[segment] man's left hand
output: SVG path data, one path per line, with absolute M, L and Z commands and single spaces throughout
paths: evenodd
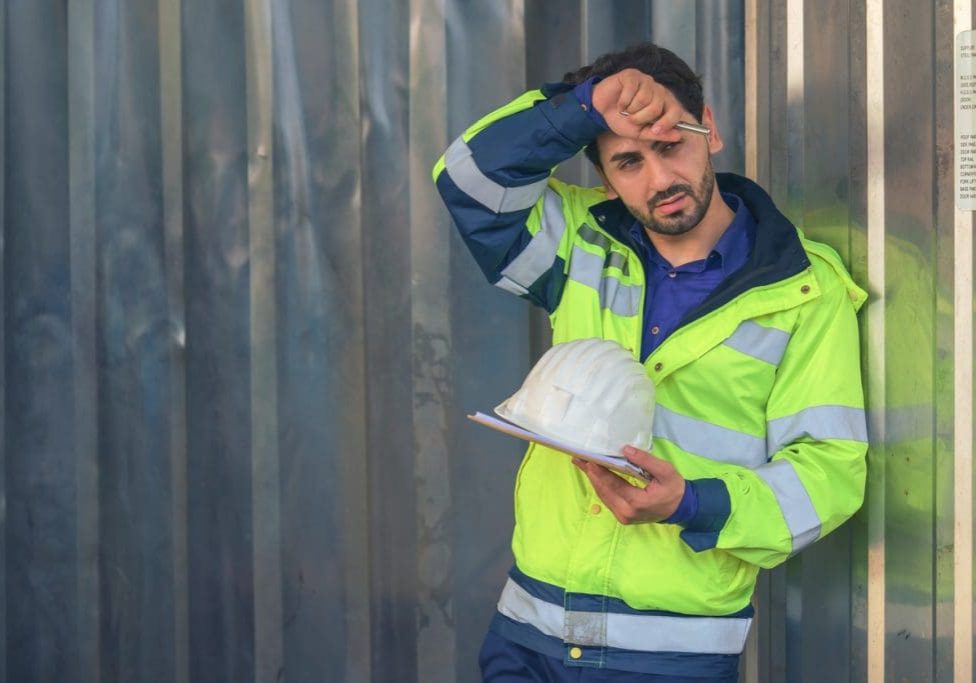
M 573 458 L 573 463 L 586 474 L 597 494 L 621 524 L 656 522 L 666 519 L 675 512 L 684 494 L 685 480 L 670 463 L 632 446 L 626 446 L 621 453 L 629 462 L 640 467 L 652 477 L 652 481 L 644 488 L 637 487 L 602 466 L 577 458 Z

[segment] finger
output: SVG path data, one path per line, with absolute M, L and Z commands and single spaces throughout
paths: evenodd
M 637 92 L 637 87 L 630 85 L 625 85 L 621 90 L 616 106 L 620 116 L 631 116 L 631 109 L 633 105 L 633 100 Z
M 667 461 L 656 457 L 647 452 L 629 445 L 622 448 L 622 453 L 629 462 L 642 468 L 649 474 L 656 479 L 667 479 L 674 476 L 676 471 L 673 465 Z
M 650 133 L 660 139 L 665 139 L 663 136 L 670 136 L 666 139 L 676 139 L 680 138 L 680 131 L 673 127 L 682 119 L 683 111 L 676 104 L 665 108 L 661 116 L 651 126 Z
M 626 493 L 626 489 L 634 488 L 622 479 L 605 468 L 599 465 L 588 463 L 582 468 L 588 477 L 595 491 L 604 503 L 616 513 L 627 513 L 631 502 Z
M 666 103 L 653 88 L 643 88 L 637 93 L 636 93 L 630 104 L 629 114 L 634 123 L 640 125 L 649 125 L 657 121 L 665 112 Z

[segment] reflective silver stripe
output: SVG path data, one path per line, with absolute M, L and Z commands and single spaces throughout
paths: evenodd
M 761 437 L 748 434 L 680 414 L 659 405 L 655 409 L 653 432 L 655 437 L 670 441 L 687 452 L 717 461 L 755 468 L 767 462 L 766 441 Z
M 517 283 L 503 276 L 498 281 L 494 283 L 497 287 L 514 294 L 518 296 L 522 296 L 528 294 L 528 290 Z
M 748 320 L 741 323 L 732 335 L 726 340 L 724 344 L 744 354 L 778 367 L 790 338 L 790 334 L 776 328 L 762 326 L 754 322 Z
M 612 251 L 608 253 L 604 263 L 604 268 L 615 267 L 621 270 L 624 275 L 629 275 L 629 270 L 627 258 L 623 253 Z
M 579 228 L 578 233 L 581 239 L 588 243 L 598 247 L 604 251 L 608 251 L 611 243 L 609 238 L 584 223 Z
M 535 204 L 547 185 L 547 178 L 522 186 L 505 188 L 488 177 L 477 167 L 470 148 L 460 136 L 453 142 L 445 153 L 445 168 L 451 179 L 463 192 L 489 209 L 497 213 L 502 213 L 530 208 Z
M 629 271 L 626 254 L 610 250 L 611 241 L 604 235 L 598 232 L 588 225 L 584 223 L 579 227 L 578 231 L 579 237 L 586 242 L 595 246 L 606 252 L 606 257 L 604 261 L 604 268 L 613 266 L 618 268 L 622 271 L 624 275 L 629 275 Z
M 864 410 L 859 408 L 826 405 L 808 408 L 792 415 L 772 420 L 767 424 L 767 449 L 770 457 L 788 444 L 802 437 L 808 437 L 815 440 L 838 439 L 867 442 L 867 430 Z
M 791 462 L 781 459 L 766 464 L 756 469 L 756 474 L 765 481 L 774 494 L 792 537 L 792 553 L 797 552 L 817 539 L 821 530 L 821 523 L 809 495 L 799 478 Z
M 604 257 L 586 251 L 578 247 L 574 247 L 571 260 L 569 278 L 598 291 L 601 308 L 608 308 L 615 313 L 622 316 L 632 316 L 637 314 L 640 304 L 640 299 L 643 287 L 636 285 L 626 285 L 620 282 L 617 278 L 603 275 Z
M 562 606 L 546 602 L 533 596 L 509 578 L 498 603 L 498 612 L 514 620 L 531 625 L 546 635 L 577 645 L 605 646 L 637 651 L 736 654 L 742 652 L 752 618 L 688 617 L 657 615 L 582 612 L 564 610 Z
M 544 200 L 540 220 L 540 228 L 521 252 L 502 272 L 503 279 L 507 279 L 527 288 L 552 267 L 559 245 L 565 230 L 566 224 L 562 209 L 562 200 L 558 193 L 548 188 L 544 191 Z

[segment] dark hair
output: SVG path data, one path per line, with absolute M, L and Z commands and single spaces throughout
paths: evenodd
M 701 80 L 682 59 L 669 50 L 648 42 L 629 47 L 622 51 L 602 55 L 592 63 L 564 76 L 563 81 L 572 85 L 577 85 L 592 77 L 606 77 L 628 68 L 635 68 L 651 77 L 669 90 L 683 107 L 700 122 L 703 112 L 704 104 Z M 585 147 L 586 157 L 597 166 L 601 166 L 596 141 Z

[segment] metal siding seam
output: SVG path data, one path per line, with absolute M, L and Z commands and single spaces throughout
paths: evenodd
M 6 548 L 7 524 L 6 505 L 7 472 L 6 463 L 6 422 L 5 417 L 6 357 L 5 339 L 7 334 L 0 331 L 0 387 L 5 388 L 0 393 L 0 474 L 0 522 L 0 582 L 0 681 L 7 681 L 7 621 L 6 594 L 7 589 Z M 5 117 L 6 66 L 5 58 L 6 50 L 0 46 L 0 159 L 5 159 L 6 122 Z M 5 262 L 6 219 L 5 206 L 5 163 L 0 165 L 0 270 Z M 0 8 L 0 43 L 6 46 L 6 3 L 1 3 Z M 0 273 L 0 320 L 6 320 L 6 312 L 4 279 Z
M 758 180 L 758 83 L 759 79 L 758 66 L 758 0 L 744 0 L 745 60 L 744 76 L 745 84 L 745 133 L 744 137 L 745 151 L 745 173 L 747 177 Z
M 804 20 L 804 0 L 786 0 L 787 24 L 787 149 L 788 153 L 787 170 L 787 181 L 788 215 L 798 227 L 802 227 L 804 198 L 803 194 L 805 175 L 805 85 L 804 62 L 805 33 Z
M 653 432 L 655 437 L 670 441 L 687 452 L 716 461 L 739 465 L 753 469 L 767 463 L 766 441 L 762 438 L 710 423 L 677 413 L 658 405 L 655 410 Z
M 882 683 L 885 679 L 885 525 L 884 462 L 886 413 L 885 398 L 885 303 L 883 295 L 886 288 L 885 255 L 885 193 L 884 0 L 866 0 L 865 17 L 866 34 L 865 47 L 866 74 L 867 162 L 865 171 L 867 190 L 867 255 L 868 289 L 876 295 L 867 304 L 866 319 L 868 334 L 867 353 L 869 416 L 870 451 L 867 495 L 868 556 L 867 599 L 867 683 Z
M 462 137 L 458 137 L 449 147 L 445 153 L 445 169 L 456 186 L 467 195 L 495 213 L 504 213 L 531 208 L 547 187 L 548 177 L 523 186 L 504 187 L 487 177 L 478 167 L 472 156 L 472 151 Z
M 790 334 L 777 328 L 767 327 L 762 326 L 752 321 L 747 320 L 740 324 L 735 331 L 723 344 L 739 352 L 777 367 L 781 360 L 791 336 Z
M 416 537 L 418 549 L 416 616 L 417 677 L 418 681 L 458 680 L 456 657 L 457 639 L 452 597 L 455 547 L 448 521 L 452 518 L 449 441 L 449 413 L 453 406 L 450 358 L 453 352 L 453 332 L 449 315 L 451 282 L 449 249 L 430 249 L 430 244 L 447 244 L 450 226 L 431 188 L 426 160 L 436 158 L 447 135 L 447 71 L 446 0 L 410 0 L 409 85 L 409 150 L 410 239 L 413 390 L 412 410 L 415 429 Z
M 501 273 L 503 280 L 508 280 L 524 288 L 528 288 L 552 266 L 562 237 L 566 227 L 561 198 L 555 191 L 547 188 L 544 192 L 544 201 L 542 210 L 540 230 L 532 238 L 523 250 Z M 504 289 L 504 285 L 498 284 Z
M 792 553 L 794 554 L 819 537 L 821 528 L 820 520 L 809 496 L 790 461 L 783 459 L 765 464 L 756 470 L 757 475 L 764 480 L 772 490 L 792 536 Z
M 954 335 L 954 521 L 953 586 L 954 590 L 953 631 L 953 680 L 970 682 L 973 678 L 973 497 L 973 316 L 973 212 L 958 209 L 954 213 L 954 306 L 953 311 Z M 972 0 L 954 0 L 953 36 L 972 28 Z M 957 83 L 954 92 L 957 99 L 960 89 Z M 954 45 L 955 57 L 959 50 Z
M 744 0 L 744 118 L 745 128 L 744 137 L 745 175 L 759 183 L 759 87 L 760 82 L 759 7 L 759 0 Z M 745 683 L 757 683 L 759 674 L 759 627 L 750 630 L 744 651 L 741 669 Z M 761 620 L 761 615 L 757 610 L 757 620 Z M 755 606 L 757 599 L 755 595 L 752 602 Z
M 79 657 L 78 668 L 79 681 L 96 681 L 101 679 L 100 649 L 99 528 L 99 498 L 96 342 L 97 251 L 95 189 L 94 38 L 94 2 L 85 0 L 68 4 L 68 39 L 67 62 L 69 90 L 68 97 L 71 316 L 72 336 L 75 345 L 74 364 L 74 430 L 77 470 L 77 564 L 78 612 L 76 618 Z
M 159 0 L 159 39 L 161 154 L 166 284 L 174 360 L 170 364 L 169 447 L 172 507 L 174 652 L 173 657 L 174 683 L 187 683 L 189 679 L 189 599 L 188 590 L 186 397 L 185 354 L 185 313 L 183 300 L 185 293 L 183 253 L 184 246 L 183 225 L 182 57 L 181 0 Z
M 269 0 L 246 0 L 244 11 L 246 48 L 248 173 L 248 211 L 250 271 L 250 406 L 251 430 L 252 546 L 254 605 L 254 681 L 278 680 L 283 665 L 280 500 L 277 424 L 277 371 L 275 262 L 276 258 L 273 206 L 273 136 L 272 132 L 273 62 L 272 14 Z
M 770 457 L 787 445 L 800 438 L 809 437 L 818 441 L 830 439 L 837 439 L 867 442 L 867 434 L 863 409 L 841 406 L 814 406 L 791 415 L 769 421 L 767 428 L 767 450 Z

